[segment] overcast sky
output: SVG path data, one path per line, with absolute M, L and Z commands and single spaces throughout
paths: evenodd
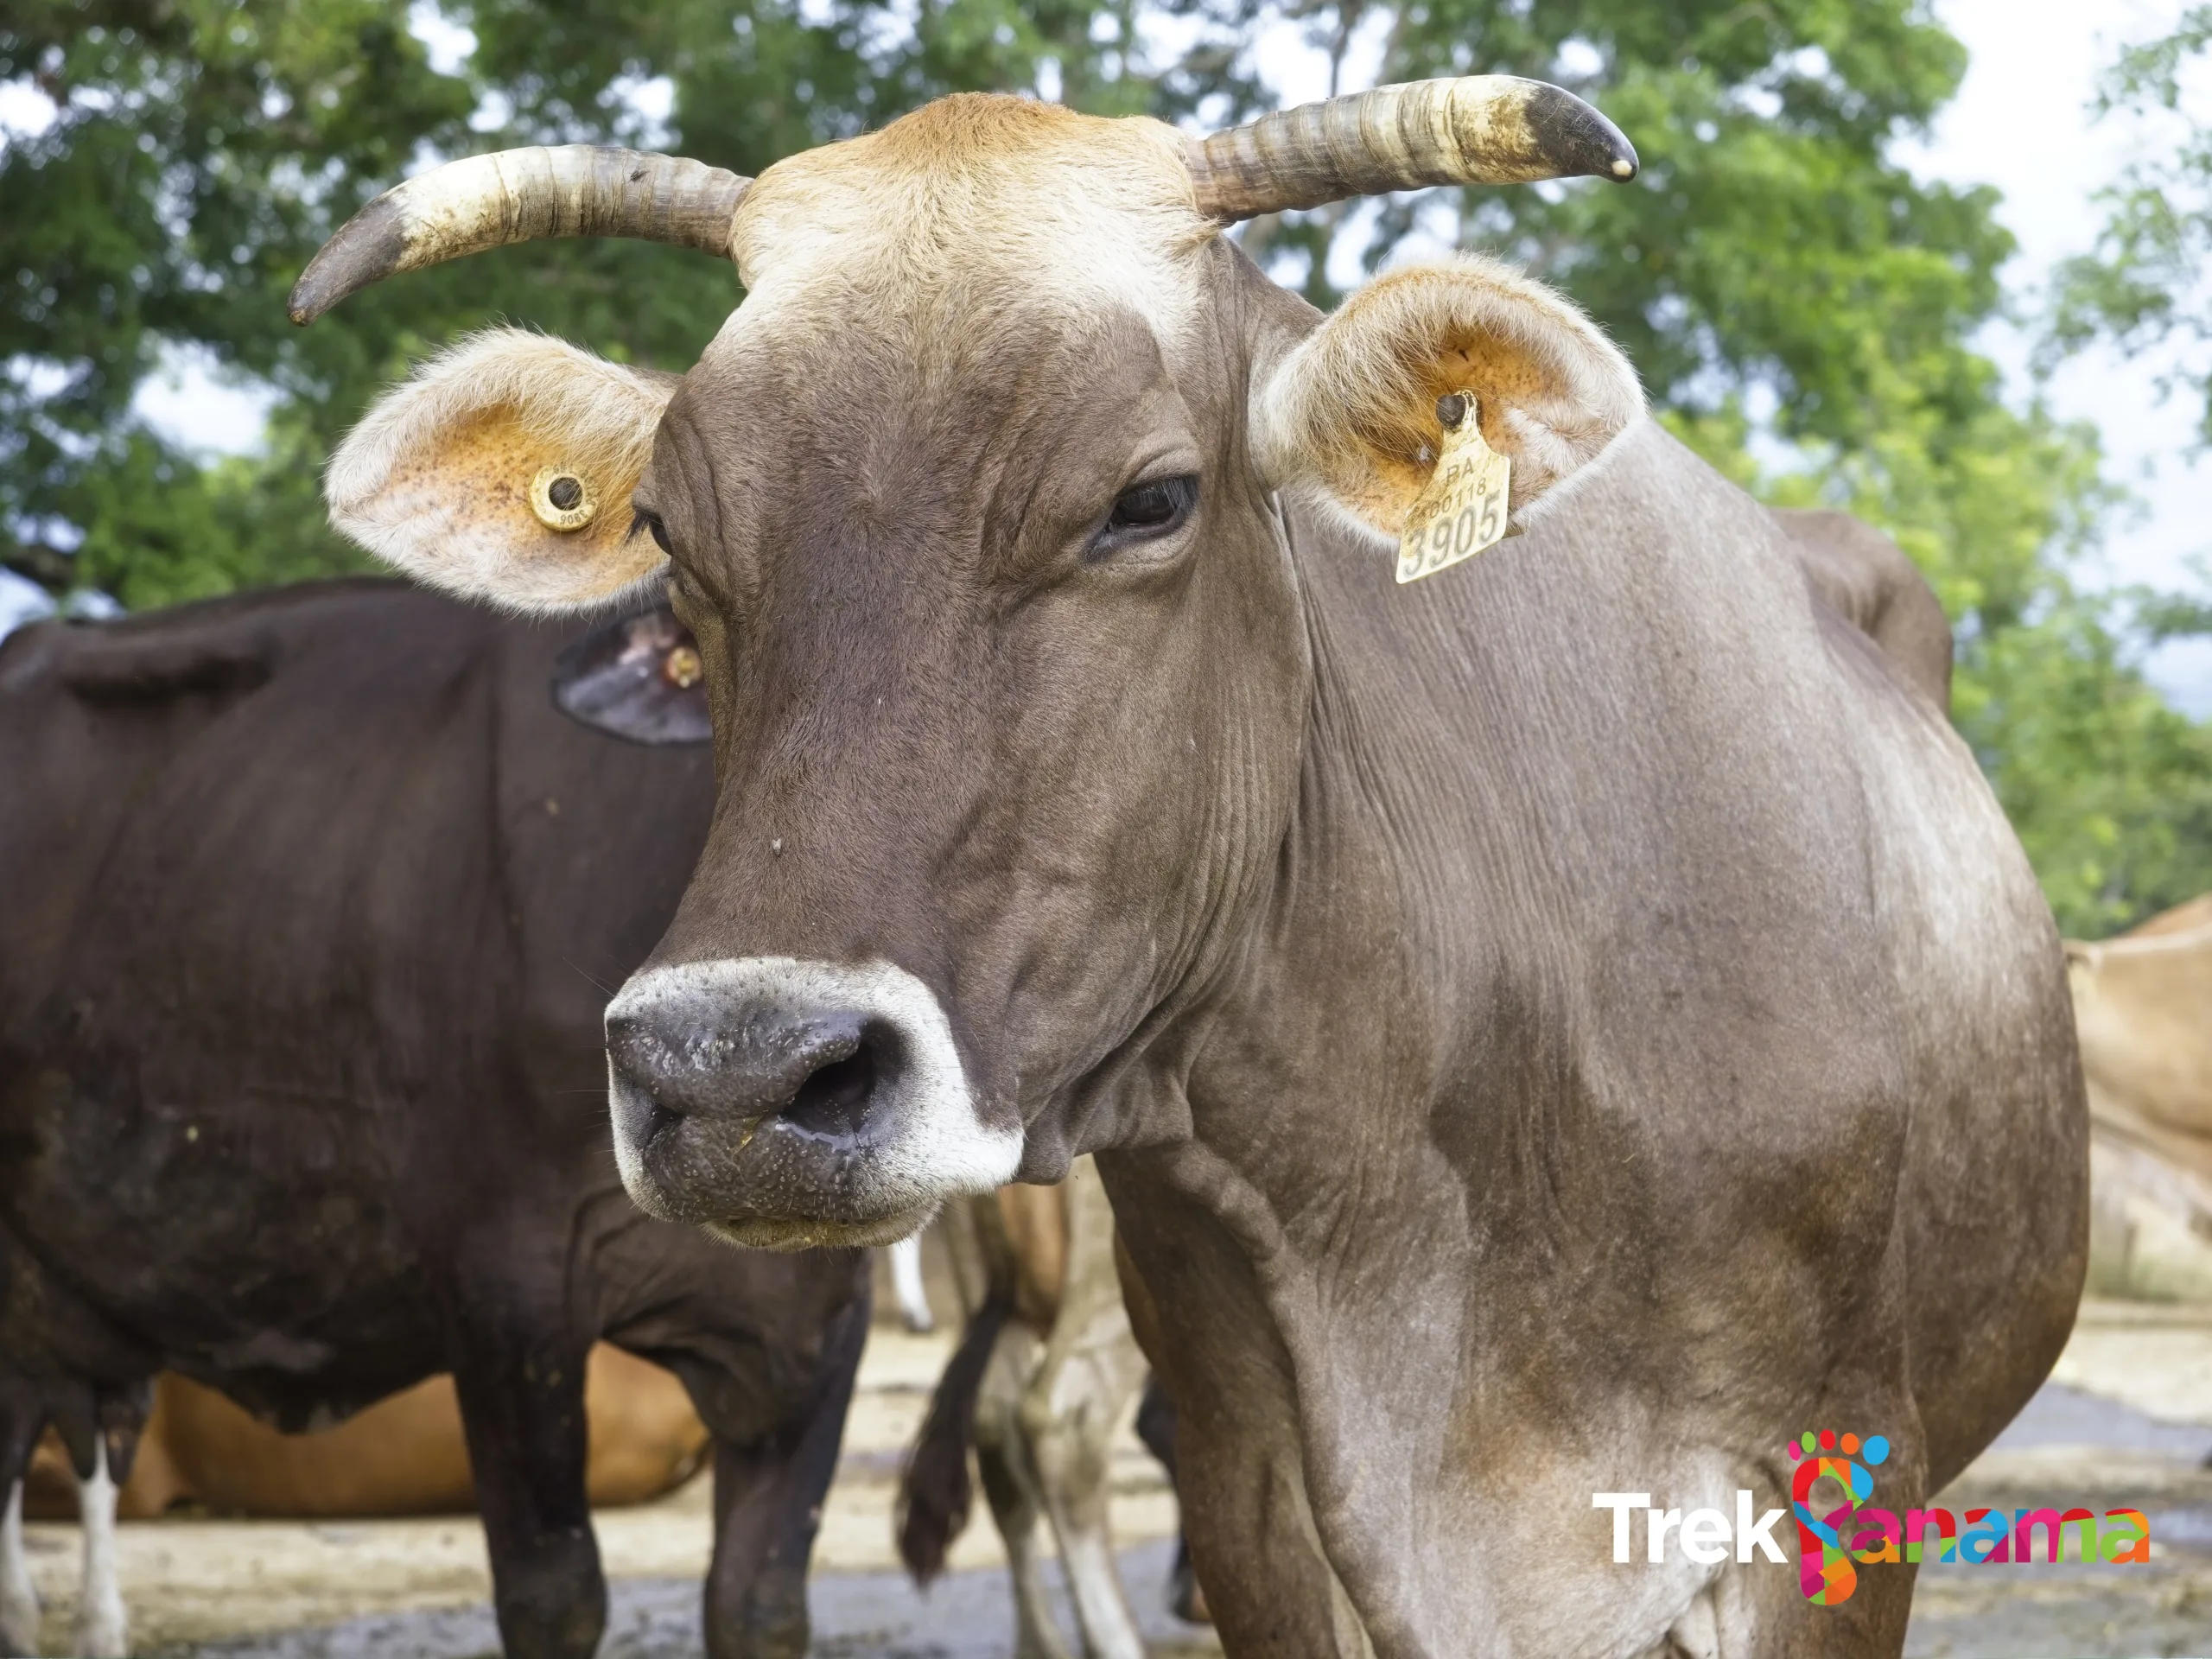
M 1959 99 L 1946 111 L 1929 143 L 1908 146 L 1904 157 L 1923 176 L 1997 184 L 2005 197 L 2000 217 L 2019 239 L 2022 251 L 2005 275 L 2017 308 L 2031 313 L 2053 263 L 2091 246 L 2099 220 L 2092 196 L 2153 133 L 2090 122 L 2087 111 L 2096 73 L 2120 42 L 2161 34 L 2180 13 L 2185 0 L 2102 0 L 2092 6 L 2053 0 L 1938 0 L 1938 15 L 1968 47 L 1972 62 Z M 2142 521 L 2115 531 L 2096 575 L 2105 581 L 2192 586 L 2185 558 L 2212 550 L 2212 459 L 2193 467 L 2187 457 L 2191 422 L 2186 407 L 2157 402 L 2154 363 L 2130 365 L 2098 352 L 2063 368 L 2044 391 L 2059 416 L 2094 420 L 2105 435 L 2110 474 L 2144 499 Z M 257 441 L 264 402 L 252 392 L 221 385 L 188 360 L 176 375 L 146 386 L 138 404 L 149 421 L 175 437 L 206 448 L 236 450 Z M 2167 646 L 2150 664 L 2154 681 L 2192 713 L 2212 714 L 2212 640 Z M 1292 102 L 1325 92 L 1318 64 L 1286 29 L 1262 48 L 1262 68 Z M 1993 325 L 1980 344 L 2006 368 L 2018 396 L 2030 395 L 2024 331 L 2010 323 Z M 1365 84 L 1372 70 L 1355 62 L 1350 85 Z M 0 624 L 4 624 L 10 595 L 0 588 Z M 2199 82 L 2194 94 L 2212 97 L 2212 87 Z
M 2101 218 L 2093 194 L 2122 169 L 2133 147 L 2159 143 L 2164 129 L 2088 121 L 2086 111 L 2098 73 L 2120 44 L 2168 33 L 2183 9 L 2183 0 L 2101 0 L 2088 6 L 2044 0 L 1940 0 L 1938 14 L 1970 49 L 1970 67 L 1958 98 L 1944 112 L 1929 144 L 1904 152 L 1923 175 L 1997 184 L 2005 198 L 1999 215 L 2022 249 L 2005 275 L 2016 302 L 2032 307 L 2053 264 L 2091 247 Z M 2103 433 L 2109 474 L 2143 498 L 2148 513 L 2140 524 L 2113 531 L 2102 564 L 2107 580 L 2202 589 L 2183 560 L 2212 552 L 2212 457 L 2190 464 L 2192 412 L 2184 402 L 2158 402 L 2156 360 L 2126 364 L 2110 353 L 2091 352 L 2061 369 L 2045 391 L 2059 417 L 2094 421 Z M 2152 677 L 2176 700 L 2199 715 L 2212 714 L 2212 639 L 2169 645 L 2152 663 Z M 1980 342 L 2025 389 L 2025 347 L 2018 329 L 1999 325 Z M 2189 86 L 2191 111 L 2212 118 L 2212 79 L 2199 74 Z

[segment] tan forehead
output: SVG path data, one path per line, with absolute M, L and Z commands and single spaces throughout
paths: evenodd
M 1122 297 L 1169 335 L 1180 329 L 1190 257 L 1220 229 L 1196 209 L 1181 135 L 1155 120 L 1099 118 L 1023 99 L 968 93 L 940 99 L 871 135 L 805 152 L 770 167 L 748 190 L 733 224 L 731 250 L 749 292 L 744 312 L 954 300 L 968 304 Z

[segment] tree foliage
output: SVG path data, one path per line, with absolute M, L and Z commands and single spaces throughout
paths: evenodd
M 304 332 L 283 322 L 283 295 L 313 247 L 364 200 L 427 160 L 512 143 L 597 140 L 665 146 L 744 173 L 961 87 L 1043 91 L 1102 113 L 1246 115 L 1268 102 L 1249 45 L 1287 14 L 1249 1 L 927 0 L 895 7 L 843 0 L 451 0 L 436 15 L 475 41 L 459 62 L 434 61 L 400 0 L 16 0 L 0 18 L 0 80 L 35 86 L 55 105 L 54 123 L 0 153 L 0 555 L 55 587 L 100 588 L 133 607 L 348 565 L 323 524 L 315 481 L 329 444 L 409 359 L 493 320 L 539 326 L 627 361 L 687 366 L 738 297 L 729 268 L 681 251 L 625 243 L 550 243 L 493 252 L 367 290 Z M 1345 259 L 1375 267 L 1420 230 L 1503 254 L 1566 289 L 1625 346 L 1662 416 L 1705 455 L 1771 499 L 1845 505 L 1895 533 L 1936 582 L 1961 637 L 1957 720 L 2019 826 L 2065 925 L 2096 933 L 2212 884 L 2212 743 L 2144 685 L 2112 608 L 2076 590 L 2068 572 L 2108 507 L 2091 434 L 2004 401 L 1994 370 L 1968 343 L 2000 303 L 1997 270 L 2012 250 L 1991 192 L 1922 182 L 1889 157 L 1954 94 L 1965 57 L 1917 0 L 1411 0 L 1392 6 L 1295 0 L 1288 15 L 1341 64 L 1379 34 L 1386 79 L 1482 70 L 1535 74 L 1583 91 L 1633 136 L 1646 164 L 1638 183 L 1422 194 L 1253 225 L 1247 247 L 1323 305 Z M 133 393 L 168 353 L 189 347 L 277 396 L 263 453 L 219 462 L 178 452 L 130 415 Z
M 310 485 L 322 454 L 378 390 L 429 349 L 494 321 L 544 328 L 624 360 L 685 368 L 739 297 L 729 267 L 679 250 L 622 242 L 540 245 L 499 251 L 362 293 L 306 331 L 284 322 L 284 297 L 307 258 L 340 222 L 423 160 L 537 142 L 668 142 L 707 162 L 754 174 L 783 154 L 855 132 L 949 90 L 1033 86 L 1048 61 L 1068 98 L 1102 111 L 1181 106 L 1228 79 L 1225 58 L 1200 49 L 1160 77 L 1135 77 L 1088 7 L 939 0 L 899 27 L 889 6 L 671 0 L 646 8 L 599 0 L 474 0 L 442 14 L 476 38 L 466 63 L 442 72 L 410 28 L 407 0 L 23 0 L 0 16 L 0 80 L 34 86 L 56 106 L 50 126 L 10 143 L 0 164 L 0 270 L 11 288 L 0 339 L 0 557 L 35 577 L 100 587 L 134 608 L 353 563 L 326 527 Z M 130 417 L 132 395 L 170 350 L 184 345 L 282 394 L 270 454 L 258 467 L 203 467 Z M 655 135 L 626 92 L 661 75 L 671 83 L 670 132 Z
M 2212 120 L 2203 99 L 2212 94 L 2212 4 L 2189 8 L 2169 35 L 2123 49 L 2101 79 L 2095 108 L 2103 119 L 2131 123 L 2148 142 L 2101 198 L 2107 217 L 2095 250 L 2060 267 L 2044 365 L 2102 339 L 2132 356 L 2159 353 L 2161 391 L 2195 400 L 2197 445 L 2212 445 Z M 2108 636 L 2076 614 L 2063 614 L 2076 648 L 2062 658 L 2063 675 L 2031 662 L 2012 664 L 2010 708 L 2047 746 L 2046 770 L 2075 784 L 2070 814 L 2047 811 L 2052 843 L 2063 838 L 2066 851 L 2038 861 L 2048 887 L 2092 889 L 2103 872 L 2129 869 L 2139 888 L 2168 899 L 2212 884 L 2212 735 L 2149 699 L 2133 674 L 2100 675 L 2095 667 L 2111 654 Z M 2130 594 L 2139 633 L 2152 641 L 2212 632 L 2212 563 L 2199 556 L 2200 594 Z M 2134 911 L 2107 903 L 2102 911 L 2113 922 L 2131 919 Z
M 1914 0 L 1776 0 L 1755 8 L 1714 0 L 1427 1 L 1388 13 L 1387 78 L 1499 68 L 1561 81 L 1596 100 L 1633 137 L 1646 163 L 1638 188 L 1465 192 L 1459 237 L 1503 252 L 1564 288 L 1628 349 L 1654 402 L 1681 436 L 1760 495 L 1781 504 L 1842 505 L 1895 535 L 1935 584 L 1959 635 L 1955 721 L 1991 777 L 2068 931 L 2094 937 L 2212 887 L 2212 733 L 2170 709 L 2143 679 L 2122 605 L 2082 591 L 2071 575 L 2116 504 L 2100 478 L 2094 432 L 2005 404 L 1995 368 L 1970 342 L 2001 304 L 1998 270 L 2015 251 L 1993 191 L 1921 181 L 1889 156 L 1894 139 L 1919 133 L 1955 92 L 1966 63 L 1961 48 Z M 1381 214 L 1364 253 L 1372 267 L 1414 227 L 1420 207 L 1408 200 Z M 1308 289 L 1325 300 L 1326 279 L 1307 242 Z M 2191 613 L 2167 601 L 2158 614 L 2180 626 Z
M 2105 337 L 2132 355 L 2169 347 L 2172 365 L 2161 377 L 2164 391 L 2184 391 L 2196 398 L 2198 442 L 2212 446 L 2212 118 L 2184 104 L 2184 89 L 2191 73 L 2212 80 L 2212 3 L 2188 10 L 2171 34 L 2126 49 L 2103 79 L 2097 102 L 2101 116 L 2125 119 L 2163 111 L 2171 138 L 2156 143 L 2101 194 L 2108 215 L 2096 249 L 2061 269 L 2050 344 L 2056 354 Z

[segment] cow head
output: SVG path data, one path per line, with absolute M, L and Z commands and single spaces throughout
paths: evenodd
M 1491 78 L 1389 87 L 1197 141 L 1151 120 L 1099 120 L 1015 98 L 947 98 L 867 137 L 789 158 L 752 181 L 664 158 L 587 149 L 518 151 L 452 164 L 374 203 L 317 257 L 294 298 L 300 320 L 391 272 L 528 235 L 626 232 L 729 252 L 747 292 L 694 369 L 679 381 L 645 376 L 537 335 L 498 332 L 462 343 L 381 401 L 339 451 L 327 478 L 334 523 L 372 551 L 439 587 L 541 611 L 598 606 L 661 582 L 699 644 L 721 787 L 710 838 L 677 917 L 607 1013 L 616 1148 L 628 1190 L 646 1210 L 768 1246 L 881 1241 L 909 1231 L 949 1196 L 1060 1174 L 1072 1154 L 1114 1139 L 1100 1086 L 1228 962 L 1277 862 L 1309 715 L 1311 660 L 1292 525 L 1317 512 L 1387 546 L 1433 468 L 1441 396 L 1471 391 L 1484 436 L 1512 460 L 1516 516 L 1599 451 L 1641 408 L 1633 375 L 1599 332 L 1562 300 L 1497 264 L 1471 258 L 1383 277 L 1325 321 L 1266 280 L 1221 232 L 1240 217 L 1423 183 L 1634 174 L 1626 140 L 1586 105 L 1541 84 Z

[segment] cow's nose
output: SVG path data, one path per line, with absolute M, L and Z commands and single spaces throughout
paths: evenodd
M 879 1244 L 908 1235 L 949 1196 L 991 1191 L 1013 1177 L 1023 1149 L 1020 1122 L 1009 1107 L 985 1122 L 971 1096 L 946 1013 L 925 982 L 888 962 L 848 963 L 767 957 L 671 963 L 639 970 L 617 995 L 607 1014 L 613 1147 L 626 1189 L 642 1209 L 664 1220 L 699 1224 L 734 1242 L 788 1249 L 826 1243 Z
M 738 1009 L 702 1024 L 696 1010 L 610 1012 L 607 1025 L 608 1051 L 615 1078 L 652 1103 L 654 1117 L 646 1138 L 681 1120 L 697 1120 L 701 1125 L 752 1124 L 773 1117 L 782 1128 L 835 1141 L 850 1141 L 864 1133 L 872 1101 L 895 1090 L 902 1066 L 902 1043 L 887 1020 L 855 1008 Z

